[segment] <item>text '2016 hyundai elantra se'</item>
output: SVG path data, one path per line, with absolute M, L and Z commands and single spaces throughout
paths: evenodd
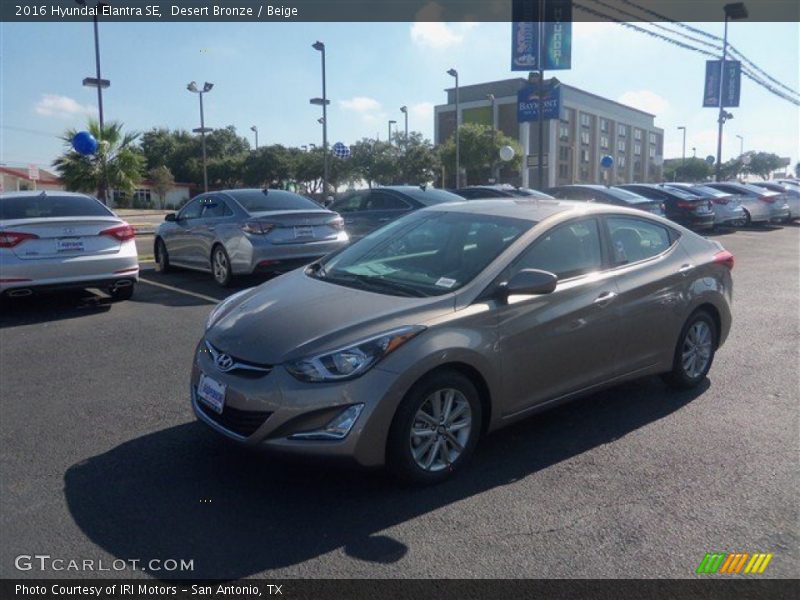
M 673 386 L 687 388 L 702 382 L 730 329 L 733 256 L 719 245 L 667 220 L 630 209 L 553 200 L 488 200 L 442 204 L 406 216 L 320 261 L 229 297 L 212 311 L 194 359 L 190 390 L 196 416 L 220 433 L 247 446 L 297 454 L 343 458 L 364 466 L 387 466 L 403 479 L 425 484 L 443 480 L 465 464 L 480 436 L 552 405 L 616 382 L 659 373 Z

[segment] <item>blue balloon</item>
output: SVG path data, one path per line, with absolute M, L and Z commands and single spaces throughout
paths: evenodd
M 346 158 L 350 156 L 350 148 L 341 142 L 337 142 L 332 147 L 334 155 L 340 158 Z
M 602 168 L 609 169 L 613 167 L 614 161 L 612 156 L 608 155 L 604 155 L 601 159 L 600 164 Z
M 98 143 L 94 136 L 89 131 L 80 131 L 72 138 L 72 145 L 75 150 L 82 155 L 92 155 L 97 151 Z

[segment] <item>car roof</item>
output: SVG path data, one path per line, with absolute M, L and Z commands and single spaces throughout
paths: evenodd
M 0 198 L 19 197 L 45 197 L 49 196 L 68 197 L 88 197 L 93 198 L 92 195 L 84 193 L 63 191 L 59 190 L 40 190 L 36 191 L 13 191 L 0 193 Z
M 639 216 L 647 215 L 639 210 L 610 205 L 581 202 L 568 200 L 527 198 L 520 197 L 513 199 L 491 199 L 454 202 L 440 204 L 426 208 L 425 211 L 439 211 L 482 214 L 494 216 L 515 218 L 538 222 L 558 214 L 572 212 L 583 215 L 624 213 Z

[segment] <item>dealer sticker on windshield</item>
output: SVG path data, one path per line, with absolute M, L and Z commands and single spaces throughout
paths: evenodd
M 456 280 L 450 278 L 442 277 L 436 281 L 435 285 L 441 287 L 448 288 L 452 288 L 456 284 Z

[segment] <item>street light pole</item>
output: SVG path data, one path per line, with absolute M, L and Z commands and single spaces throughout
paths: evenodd
M 684 126 L 678 126 L 677 129 L 682 130 L 683 134 L 682 155 L 682 166 L 685 166 L 686 160 L 686 134 L 687 128 Z
M 460 188 L 460 119 L 459 110 L 460 106 L 459 97 L 459 76 L 457 70 L 452 68 L 446 72 L 450 75 L 455 78 L 455 151 L 455 185 L 456 189 Z
M 96 11 L 93 17 L 93 27 L 96 71 L 96 77 L 93 81 L 91 78 L 86 78 L 82 81 L 84 86 L 97 88 L 98 108 L 100 143 L 104 142 L 104 116 L 102 92 L 103 88 L 110 86 L 110 81 L 104 81 L 101 76 L 98 15 L 103 4 L 102 2 L 98 2 Z M 107 205 L 108 181 L 107 175 L 106 156 L 104 150 L 101 150 L 101 166 L 103 183 L 98 188 L 98 192 L 99 200 Z M 86 0 L 75 0 L 78 5 L 82 6 L 86 6 Z
M 491 168 L 491 173 L 495 184 L 497 181 L 497 176 L 496 172 L 497 168 L 497 156 L 494 155 L 496 147 L 496 136 L 497 132 L 496 128 L 495 113 L 496 99 L 494 94 L 488 94 L 487 97 L 490 101 L 491 105 L 491 116 L 492 148 L 493 158 Z
M 743 136 L 737 134 L 736 137 L 739 138 L 740 142 L 740 158 L 743 154 Z
M 204 187 L 204 192 L 208 192 L 207 159 L 205 133 L 211 130 L 204 127 L 204 114 L 203 95 L 208 92 L 213 88 L 214 83 L 205 82 L 202 90 L 197 88 L 196 82 L 192 81 L 187 86 L 187 90 L 199 95 L 200 113 L 201 127 L 192 131 L 201 133 L 202 154 Z
M 403 105 L 405 106 L 400 107 L 400 111 L 404 114 L 404 144 L 407 148 L 409 131 L 408 128 L 408 111 L 407 106 Z
M 326 92 L 326 51 L 325 44 L 317 40 L 311 47 L 321 53 L 322 83 L 322 106 L 323 114 L 322 118 L 323 140 L 323 200 L 327 199 L 327 193 L 329 174 L 328 145 L 327 134 L 327 108 L 328 102 Z
M 725 87 L 724 85 L 726 73 L 725 64 L 727 56 L 727 43 L 728 21 L 747 18 L 748 13 L 744 3 L 738 2 L 724 5 L 724 10 L 725 16 L 722 59 L 720 64 L 719 100 L 718 132 L 717 151 L 715 170 L 715 181 L 719 182 L 721 178 L 721 167 L 723 127 L 726 120 L 733 116 L 724 110 L 724 106 L 723 95 Z
M 255 150 L 257 151 L 259 146 L 258 145 L 258 129 L 256 125 L 252 125 L 250 129 L 254 132 L 255 136 Z

